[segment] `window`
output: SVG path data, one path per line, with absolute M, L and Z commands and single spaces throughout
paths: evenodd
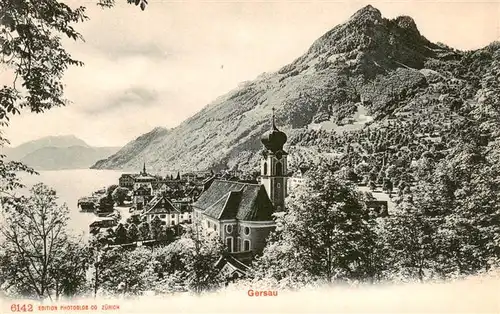
M 250 251 L 250 240 L 244 240 L 244 251 Z
M 229 252 L 233 252 L 233 238 L 231 237 L 227 237 L 226 240 L 226 245 L 228 249 Z
M 276 175 L 278 176 L 282 176 L 282 166 L 281 162 L 277 162 L 275 166 L 276 168 Z
M 245 235 L 249 235 L 250 233 L 250 228 L 249 227 L 245 227 L 244 229 L 244 233 Z
M 281 186 L 281 184 L 279 183 L 277 183 L 277 188 L 280 188 Z
M 161 224 L 162 225 L 166 225 L 166 221 L 162 221 Z
M 266 175 L 267 175 L 267 171 L 268 165 L 267 167 L 267 162 L 264 162 L 263 169 L 263 174 Z
M 165 218 L 166 216 L 167 215 L 164 214 L 160 215 L 160 218 Z
M 175 217 L 174 213 L 173 215 L 172 213 L 171 218 L 174 219 Z
M 226 233 L 232 233 L 233 229 L 233 226 L 231 225 L 226 225 L 225 227 Z

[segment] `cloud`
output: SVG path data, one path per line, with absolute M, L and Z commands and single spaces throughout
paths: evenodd
M 159 99 L 158 93 L 153 90 L 140 87 L 133 87 L 122 91 L 116 92 L 104 98 L 99 104 L 92 106 L 81 106 L 77 109 L 82 113 L 88 115 L 100 115 L 114 113 L 127 110 L 154 106 L 158 104 L 157 100 Z
M 116 60 L 122 58 L 131 58 L 139 56 L 147 59 L 153 61 L 159 61 L 167 59 L 169 57 L 173 56 L 173 52 L 167 52 L 166 50 L 155 43 L 142 43 L 128 42 L 122 41 L 116 44 L 111 44 L 109 43 L 97 46 L 94 46 L 96 50 L 99 50 L 107 59 Z

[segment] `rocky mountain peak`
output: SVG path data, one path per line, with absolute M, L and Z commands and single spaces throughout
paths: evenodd
M 350 17 L 349 22 L 353 23 L 354 22 L 378 22 L 382 21 L 382 16 L 381 12 L 377 9 L 370 5 L 368 5 L 360 9 Z
M 420 33 L 414 20 L 409 16 L 400 16 L 395 19 L 396 24 L 399 28 L 404 29 L 408 31 L 412 32 L 419 35 L 420 37 Z

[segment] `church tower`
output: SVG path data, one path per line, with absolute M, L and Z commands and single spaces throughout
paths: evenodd
M 270 199 L 274 206 L 276 211 L 283 211 L 285 208 L 285 203 L 284 201 L 287 195 L 287 153 L 282 149 L 287 140 L 287 137 L 285 133 L 277 129 L 275 122 L 274 108 L 273 107 L 271 129 L 262 136 L 261 141 L 264 146 L 262 153 L 261 164 L 261 184 L 264 185 Z

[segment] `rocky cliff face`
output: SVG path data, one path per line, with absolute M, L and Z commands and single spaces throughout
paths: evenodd
M 254 169 L 258 158 L 257 151 L 261 149 L 260 137 L 270 126 L 271 107 L 276 109 L 277 125 L 289 134 L 291 158 L 296 160 L 303 143 L 297 136 L 302 138 L 309 129 L 320 129 L 326 132 L 342 132 L 372 126 L 383 125 L 388 120 L 401 119 L 405 116 L 426 114 L 430 117 L 434 116 L 433 111 L 422 110 L 422 105 L 441 108 L 444 100 L 439 98 L 443 95 L 439 84 L 447 85 L 454 77 L 453 71 L 460 65 L 464 57 L 464 53 L 443 45 L 431 43 L 421 35 L 411 17 L 403 16 L 393 19 L 385 19 L 377 9 L 367 6 L 358 11 L 345 23 L 337 26 L 315 41 L 304 55 L 274 73 L 265 74 L 218 99 L 174 129 L 156 129 L 132 141 L 114 155 L 97 163 L 93 168 L 108 169 L 139 169 L 145 160 L 155 171 L 231 168 L 236 164 L 241 168 Z

